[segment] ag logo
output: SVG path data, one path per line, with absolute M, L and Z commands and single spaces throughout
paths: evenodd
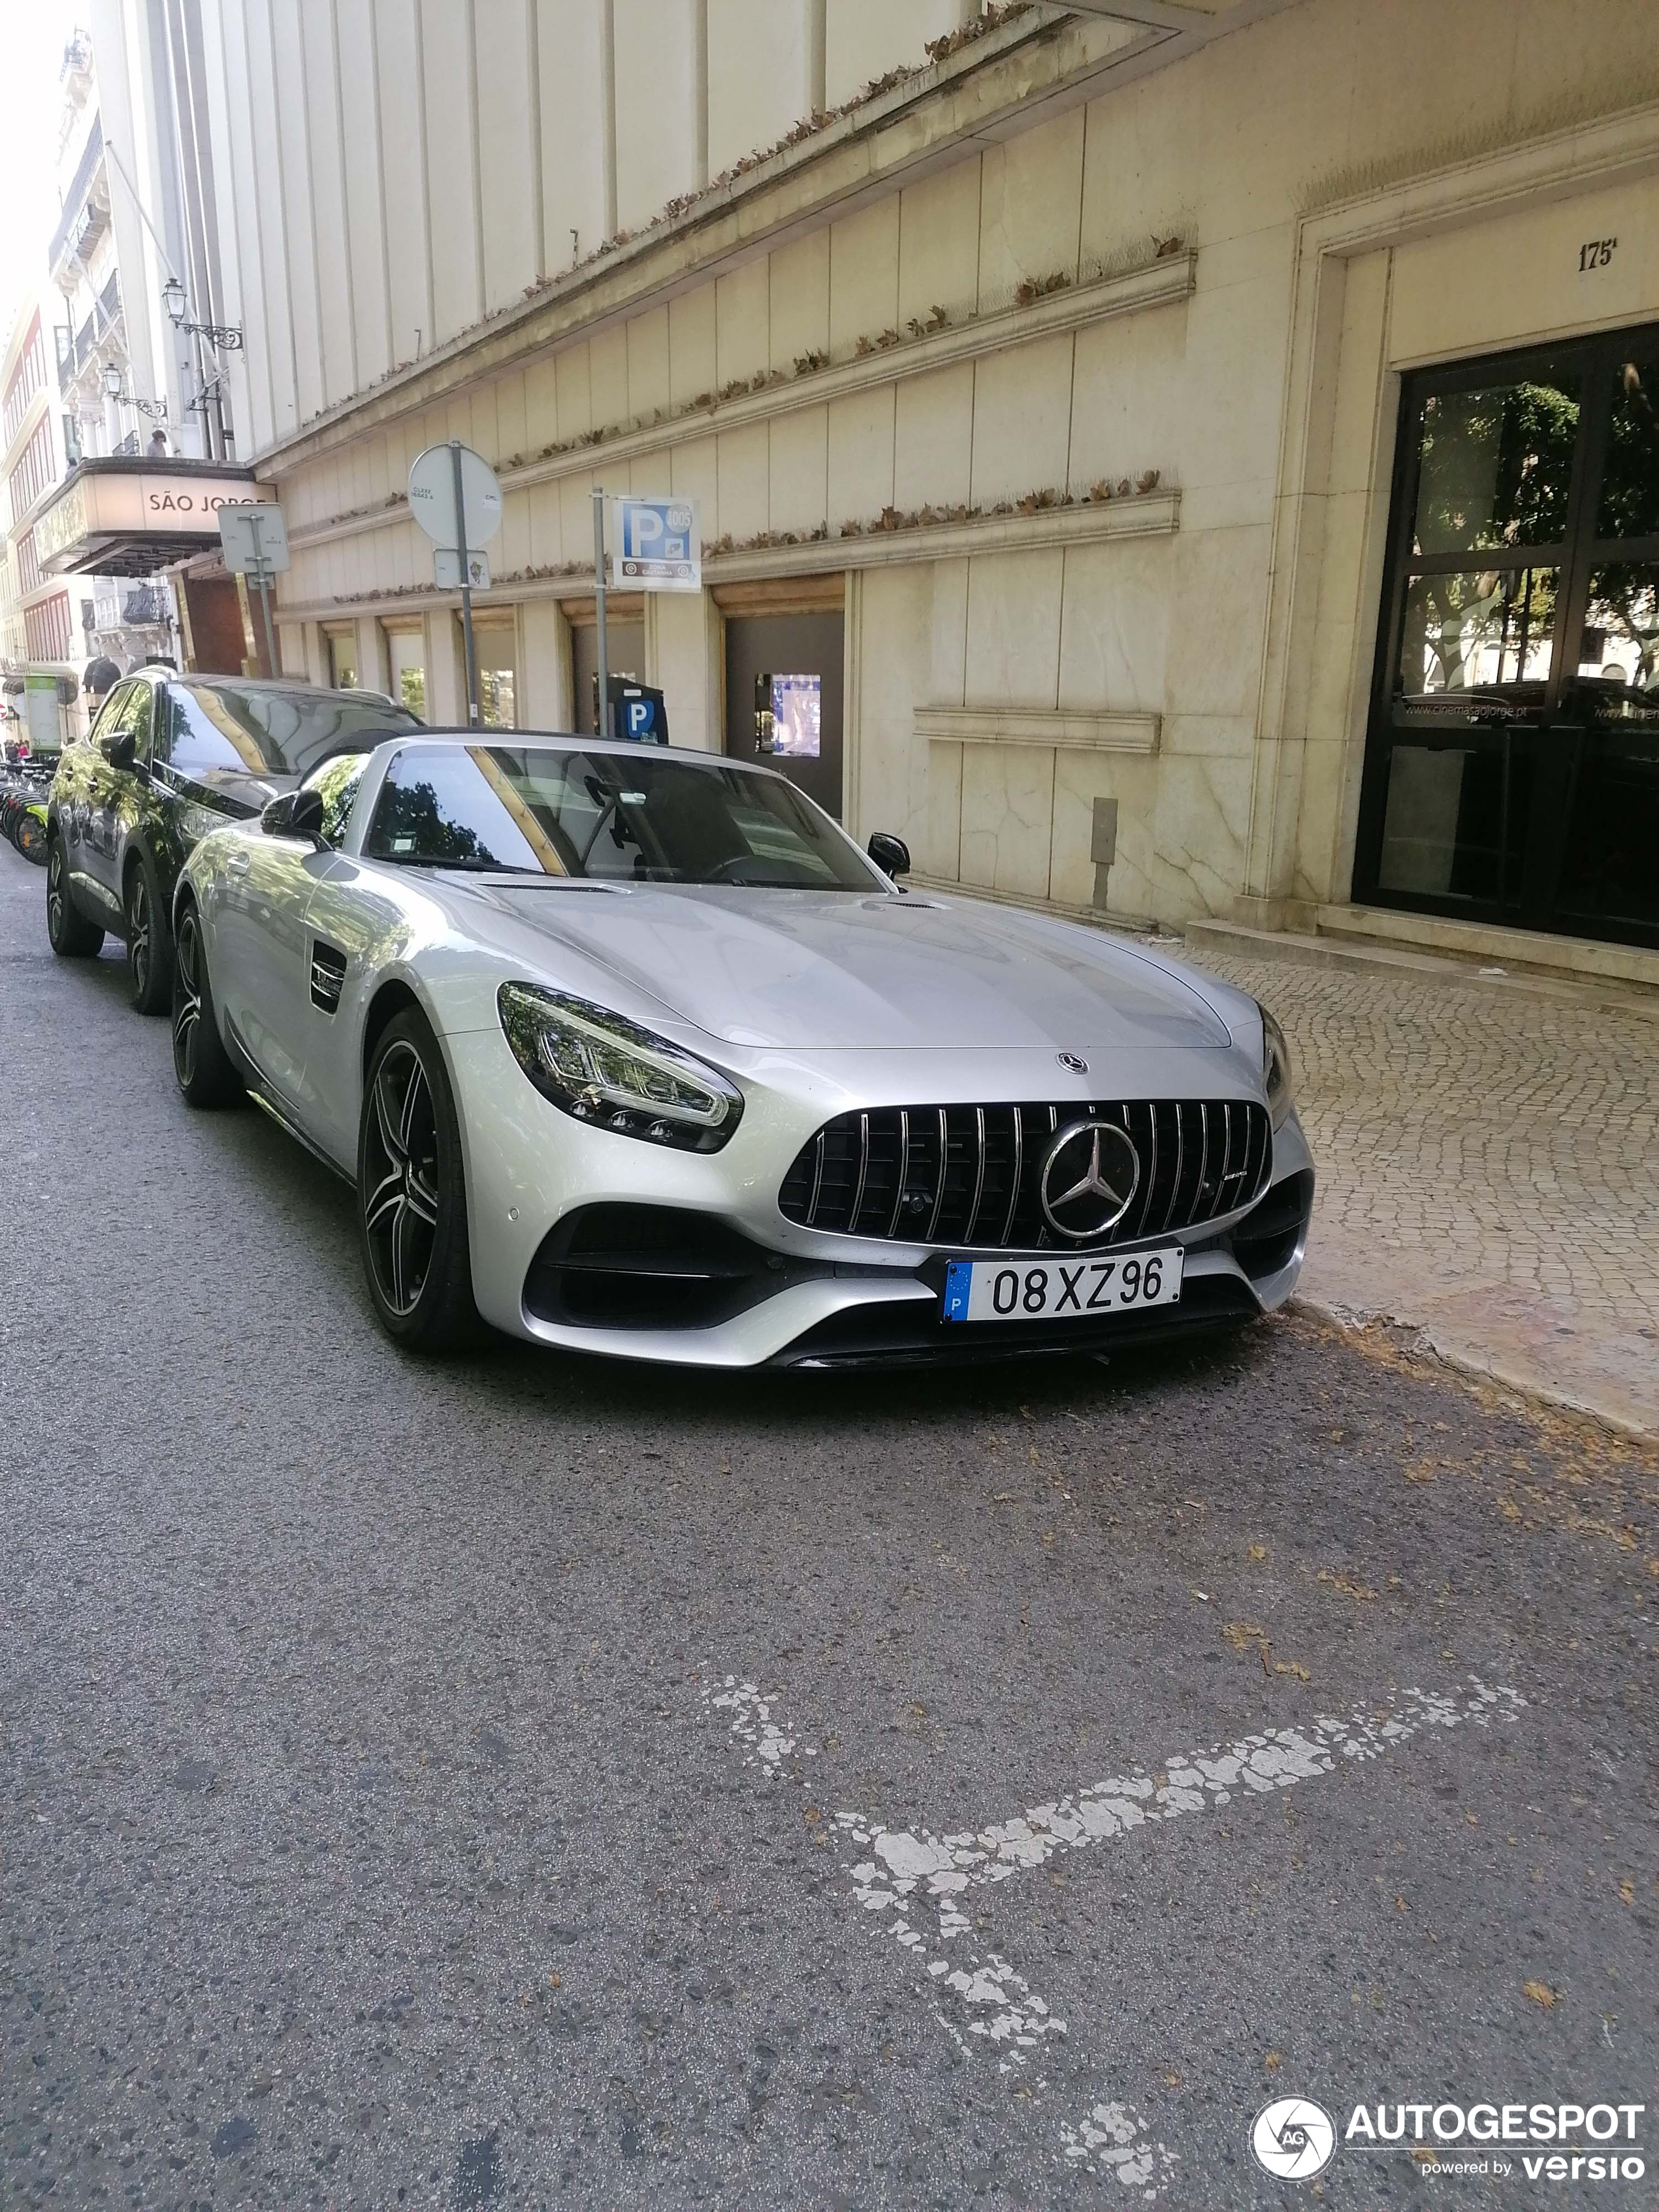
M 1251 2146 L 1258 2164 L 1274 2178 L 1298 2181 L 1312 2179 L 1323 2171 L 1334 2154 L 1335 2124 L 1322 2107 L 1305 2098 L 1288 2097 L 1271 2102 L 1258 2116 L 1252 2130 Z

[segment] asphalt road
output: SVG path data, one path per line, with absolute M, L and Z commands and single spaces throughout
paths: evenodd
M 43 934 L 42 875 L 0 849 L 0 1132 L 9 1252 L 0 1378 L 0 2199 L 9 2204 L 986 2206 L 1143 2202 L 1226 2212 L 1294 2197 L 1252 2160 L 1251 2120 L 1275 2096 L 1314 2097 L 1338 2118 L 1362 2101 L 1653 2103 L 1656 2057 L 1656 1465 L 1586 1432 L 1532 1419 L 1293 1321 L 1200 1352 L 963 1377 L 714 1380 L 573 1363 L 503 1345 L 449 1368 L 416 1365 L 388 1347 L 370 1316 L 346 1193 L 254 1111 L 192 1116 L 173 1092 L 166 1024 L 131 1015 L 114 951 L 92 968 L 52 961 Z M 1423 2186 L 1407 2149 L 1347 2145 L 1307 2192 L 1343 2208 L 1409 2203 Z M 1581 2189 L 1528 2184 L 1513 2147 L 1510 2178 L 1440 2176 L 1438 2201 L 1578 2201 Z M 1588 2201 L 1651 2204 L 1652 2172 Z M 1187 1771 L 1181 1755 L 1234 1744 L 1235 1763 Z M 1037 1807 L 1049 1823 L 972 1841 Z

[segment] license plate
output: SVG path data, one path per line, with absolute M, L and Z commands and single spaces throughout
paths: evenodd
M 1183 1252 L 1179 1245 L 1109 1257 L 1068 1259 L 1058 1255 L 948 1263 L 942 1317 L 946 1322 L 1026 1322 L 1046 1319 L 1077 1319 L 1180 1302 Z

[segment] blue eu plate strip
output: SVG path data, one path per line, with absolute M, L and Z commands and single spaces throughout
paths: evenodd
M 965 1321 L 968 1317 L 971 1283 L 972 1262 L 949 1262 L 947 1267 L 944 1300 L 943 1318 L 945 1322 Z

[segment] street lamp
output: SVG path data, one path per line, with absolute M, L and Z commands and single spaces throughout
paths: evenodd
M 176 276 L 170 276 L 162 287 L 161 298 L 166 313 L 176 330 L 205 339 L 210 345 L 220 351 L 240 350 L 243 346 L 243 335 L 240 327 L 192 321 L 187 319 L 187 295 L 184 282 Z
M 122 371 L 112 362 L 106 365 L 102 373 L 102 387 L 106 397 L 120 404 L 132 407 L 154 420 L 163 422 L 168 418 L 167 400 L 149 401 L 130 393 L 124 389 Z

